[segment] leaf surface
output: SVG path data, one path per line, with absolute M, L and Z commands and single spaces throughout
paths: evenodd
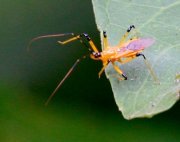
M 117 65 L 124 71 L 128 78 L 128 81 L 120 81 L 117 76 L 118 76 L 110 64 L 106 69 L 106 76 L 110 81 L 114 95 L 115 100 L 125 119 L 131 119 L 139 117 L 151 117 L 156 114 L 169 109 L 179 99 L 180 85 L 178 77 L 180 73 L 180 1 L 178 0 L 153 0 L 155 1 L 148 0 L 144 1 L 138 0 L 92 0 L 97 26 L 101 33 L 104 29 L 107 33 L 108 40 L 111 46 L 117 45 L 125 32 L 130 25 L 135 25 L 142 38 L 153 38 L 156 40 L 155 44 L 143 52 L 150 63 L 153 69 L 160 81 L 160 85 L 156 84 L 153 80 L 141 57 L 137 58 L 131 62 L 121 65 L 118 62 Z

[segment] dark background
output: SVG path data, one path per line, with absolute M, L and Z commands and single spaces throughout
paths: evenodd
M 43 106 L 46 100 L 58 83 L 77 59 L 88 52 L 79 42 L 74 42 L 64 46 L 58 45 L 57 41 L 66 39 L 66 37 L 50 39 L 45 39 L 34 42 L 31 49 L 28 53 L 27 48 L 28 42 L 33 38 L 40 35 L 71 32 L 78 33 L 86 32 L 90 35 L 100 50 L 100 45 L 99 32 L 96 26 L 91 1 L 87 1 L 77 0 L 73 1 L 69 0 L 64 1 L 60 0 L 54 0 L 50 1 L 46 0 L 40 1 L 31 0 L 29 1 L 17 0 L 13 1 L 7 0 L 5 1 L 1 0 L 0 3 L 0 141 L 5 142 L 38 142 L 42 141 L 44 142 L 93 141 L 116 142 L 114 141 L 153 142 L 176 142 L 180 141 L 179 129 L 180 127 L 179 102 L 170 110 L 160 114 L 150 119 L 136 119 L 128 121 L 123 118 L 115 103 L 109 82 L 103 73 L 102 79 L 98 79 L 98 72 L 101 67 L 101 63 L 93 61 L 87 58 L 80 63 L 71 75 L 65 82 L 47 107 Z

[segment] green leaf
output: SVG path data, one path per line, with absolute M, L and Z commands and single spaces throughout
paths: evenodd
M 180 85 L 178 77 L 180 73 L 180 15 L 179 17 L 180 9 L 180 0 L 153 0 L 155 1 L 148 0 L 144 1 L 138 0 L 92 0 L 97 26 L 101 33 L 104 29 L 106 31 L 109 42 L 111 46 L 118 44 L 121 37 L 126 31 L 129 26 L 133 24 L 141 34 L 141 37 L 151 37 L 155 39 L 156 43 L 152 46 L 144 51 L 145 56 L 151 64 L 153 69 L 158 77 L 160 81 L 160 86 L 154 82 L 143 61 L 143 58 L 137 58 L 131 62 L 123 65 L 117 64 L 124 71 L 128 77 L 128 81 L 121 81 L 117 78 L 117 74 L 114 70 L 110 64 L 106 69 L 106 76 L 110 81 L 116 102 L 119 108 L 123 115 L 127 119 L 131 119 L 139 117 L 151 117 L 156 114 L 166 110 L 170 108 L 179 99 L 180 91 Z

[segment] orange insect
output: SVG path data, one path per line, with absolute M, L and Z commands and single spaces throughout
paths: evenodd
M 155 42 L 154 39 L 150 38 L 139 38 L 135 37 L 128 40 L 126 40 L 130 32 L 136 26 L 132 25 L 131 25 L 121 39 L 117 46 L 111 47 L 108 42 L 106 33 L 107 32 L 103 31 L 103 49 L 100 53 L 97 48 L 91 39 L 88 34 L 84 33 L 77 35 L 75 35 L 72 33 L 59 34 L 40 36 L 35 38 L 30 41 L 29 46 L 30 48 L 31 43 L 35 41 L 36 40 L 43 38 L 55 37 L 59 37 L 63 36 L 72 35 L 73 37 L 69 39 L 62 42 L 63 41 L 58 41 L 58 43 L 62 44 L 66 44 L 75 40 L 79 40 L 85 47 L 87 47 L 90 52 L 90 57 L 94 60 L 98 60 L 102 61 L 103 65 L 103 66 L 99 73 L 98 72 L 99 78 L 103 72 L 108 65 L 108 64 L 112 63 L 113 67 L 117 73 L 121 75 L 123 80 L 127 80 L 127 76 L 125 74 L 119 67 L 120 66 L 115 65 L 115 62 L 119 62 L 120 64 L 124 64 L 131 61 L 136 58 L 140 56 L 142 56 L 150 72 L 150 73 L 155 81 L 158 82 L 158 80 L 152 68 L 146 59 L 145 55 L 141 53 L 145 48 L 149 47 Z M 51 99 L 52 98 L 63 83 L 77 65 L 83 58 L 87 57 L 87 55 L 76 60 L 76 61 L 61 81 L 53 92 L 49 97 L 45 104 L 46 105 L 48 104 Z M 88 45 L 84 42 L 84 38 L 90 44 Z

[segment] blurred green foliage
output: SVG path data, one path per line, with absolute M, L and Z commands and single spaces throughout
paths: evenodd
M 59 39 L 46 39 L 38 41 L 31 46 L 33 46 L 30 52 L 27 52 L 26 47 L 30 39 L 40 35 L 69 32 L 73 32 L 77 33 L 86 32 L 92 37 L 100 49 L 99 33 L 95 25 L 91 2 L 77 0 L 73 1 L 51 0 L 37 1 L 33 0 L 27 1 L 20 0 L 12 1 L 6 1 L 0 1 L 0 56 L 0 141 L 5 142 L 40 142 L 38 141 L 49 142 L 93 141 L 116 142 L 114 141 L 152 142 L 150 141 L 159 142 L 176 142 L 180 140 L 179 131 L 179 103 L 175 105 L 173 109 L 151 119 L 138 119 L 130 121 L 124 120 L 115 104 L 112 92 L 108 81 L 104 76 L 99 80 L 97 75 L 102 63 L 97 63 L 89 59 L 86 59 L 80 63 L 71 76 L 65 82 L 54 98 L 53 98 L 48 107 L 44 107 L 44 102 L 67 71 L 76 59 L 88 51 L 82 47 L 80 43 L 76 42 L 62 47 L 55 42 Z

